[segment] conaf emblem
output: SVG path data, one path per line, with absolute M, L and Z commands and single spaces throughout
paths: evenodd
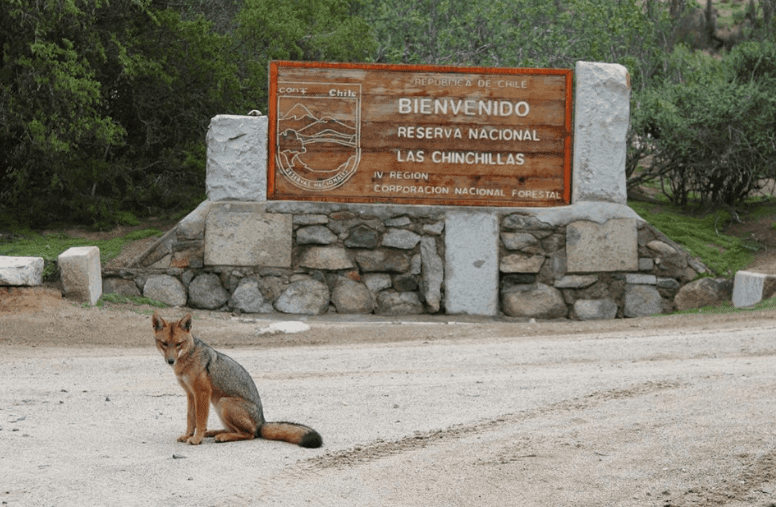
M 278 83 L 285 90 L 304 90 L 304 94 L 278 94 L 278 106 L 276 164 L 281 174 L 292 184 L 301 189 L 319 192 L 326 192 L 340 187 L 354 175 L 358 167 L 361 155 L 360 136 L 361 86 L 356 84 L 302 83 Z

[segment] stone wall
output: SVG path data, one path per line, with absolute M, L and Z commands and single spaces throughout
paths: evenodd
M 446 292 L 449 277 L 455 276 L 446 267 L 458 247 L 447 236 L 452 209 L 446 207 L 346 205 L 318 203 L 255 203 L 206 201 L 131 265 L 103 272 L 105 291 L 142 295 L 176 306 L 249 313 L 321 314 L 326 313 L 396 315 L 481 312 L 454 311 L 450 306 Z M 549 210 L 502 210 L 496 214 L 497 315 L 527 319 L 575 318 L 584 320 L 644 316 L 674 310 L 677 291 L 706 268 L 622 205 L 601 204 L 565 213 Z M 476 259 L 470 269 L 483 268 Z M 599 222 L 592 216 L 609 217 Z M 463 277 L 477 283 L 476 276 Z

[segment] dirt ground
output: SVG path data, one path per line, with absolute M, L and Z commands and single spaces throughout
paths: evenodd
M 0 288 L 0 345 L 13 346 L 80 348 L 108 346 L 119 348 L 147 347 L 152 343 L 149 333 L 151 314 L 156 310 L 164 316 L 181 317 L 187 312 L 192 312 L 199 331 L 213 345 L 222 346 L 279 347 L 321 345 L 339 346 L 365 343 L 386 343 L 421 340 L 454 339 L 497 333 L 502 329 L 509 329 L 511 335 L 519 337 L 566 335 L 581 333 L 624 332 L 647 325 L 652 330 L 720 327 L 741 325 L 751 318 L 750 312 L 720 314 L 668 315 L 639 319 L 619 319 L 607 322 L 562 320 L 530 323 L 512 319 L 496 319 L 465 316 L 413 316 L 391 317 L 343 315 L 309 316 L 293 316 L 280 314 L 235 316 L 231 314 L 194 309 L 159 309 L 146 305 L 105 303 L 103 308 L 91 308 L 63 298 L 59 290 L 52 287 L 35 288 Z M 319 324 L 305 332 L 288 334 L 258 333 L 259 329 L 265 328 L 274 322 L 297 321 Z M 443 337 L 437 334 L 436 326 L 447 327 Z M 369 327 L 369 336 L 365 337 L 361 325 Z
M 95 309 L 62 298 L 56 287 L 0 289 L 0 503 L 12 506 L 150 505 L 415 506 L 675 506 L 776 507 L 776 406 L 773 387 L 776 382 L 776 311 L 656 317 L 599 322 L 552 321 L 535 323 L 451 316 L 396 318 L 341 316 L 239 316 L 193 309 L 195 334 L 240 361 L 257 381 L 268 420 L 293 420 L 315 427 L 325 437 L 322 449 L 310 450 L 275 442 L 258 441 L 216 445 L 210 438 L 197 448 L 175 441 L 185 426 L 185 396 L 153 345 L 150 320 L 154 307 L 111 303 Z M 775 273 L 775 240 L 752 263 L 753 268 Z M 285 320 L 305 323 L 310 329 L 297 333 L 267 333 L 270 324 Z M 771 240 L 770 221 L 750 230 L 762 244 Z M 189 309 L 164 309 L 162 316 L 178 319 Z M 147 246 L 136 242 L 121 255 L 130 256 Z M 220 425 L 211 414 L 209 428 Z
M 322 317 L 295 319 L 309 325 L 308 331 L 291 334 L 264 334 L 270 324 L 290 316 L 234 317 L 225 313 L 194 311 L 194 333 L 240 361 L 257 381 L 268 420 L 293 420 L 315 427 L 325 437 L 322 449 L 309 450 L 282 443 L 261 441 L 214 444 L 211 438 L 195 448 L 175 441 L 185 426 L 185 396 L 152 344 L 150 307 L 117 304 L 93 309 L 64 299 L 52 288 L 0 291 L 0 503 L 12 506 L 150 505 L 259 506 L 504 506 L 776 506 L 776 405 L 772 388 L 776 380 L 775 310 L 721 315 L 669 316 L 590 323 L 563 321 L 531 323 L 445 317 L 408 319 Z M 166 318 L 181 317 L 185 309 L 163 309 Z M 218 426 L 211 413 L 210 428 Z

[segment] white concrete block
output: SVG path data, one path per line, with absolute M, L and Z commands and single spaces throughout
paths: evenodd
M 496 215 L 488 212 L 452 211 L 445 216 L 445 303 L 446 313 L 491 316 L 497 315 L 499 310 L 499 227 Z
M 206 190 L 209 201 L 233 200 L 266 202 L 267 186 L 266 176 L 267 170 L 267 146 L 268 118 L 264 116 L 247 116 L 219 115 L 212 118 L 206 138 L 207 146 L 207 161 Z
M 64 291 L 66 297 L 76 299 L 94 305 L 102 295 L 102 286 L 100 252 L 98 247 L 89 246 L 85 247 L 72 247 L 58 256 L 58 264 Z
M 630 111 L 630 78 L 626 68 L 617 64 L 581 62 L 576 63 L 576 81 L 572 191 L 572 202 L 589 201 L 603 201 L 623 204 L 627 202 L 626 178 L 625 174 L 626 142 Z
M 772 275 L 746 271 L 738 271 L 734 278 L 734 282 L 732 298 L 732 302 L 735 307 L 739 308 L 752 306 L 767 298 L 771 297 L 776 289 L 776 276 Z
M 44 259 L 39 257 L 24 257 L 0 256 L 0 286 L 36 286 L 42 284 L 42 275 L 44 267 Z

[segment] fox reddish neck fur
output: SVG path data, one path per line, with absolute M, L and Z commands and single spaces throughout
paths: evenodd
M 177 439 L 194 445 L 200 444 L 205 437 L 215 437 L 216 442 L 247 440 L 259 437 L 266 439 L 287 441 L 305 447 L 315 448 L 322 446 L 322 438 L 315 430 L 300 424 L 284 422 L 266 422 L 257 388 L 247 371 L 238 363 L 228 356 L 219 352 L 192 335 L 192 315 L 187 313 L 181 320 L 168 323 L 155 311 L 152 318 L 157 348 L 172 368 L 179 383 L 187 394 L 188 406 L 186 432 Z M 207 422 L 211 403 L 224 426 L 223 430 L 207 431 Z

